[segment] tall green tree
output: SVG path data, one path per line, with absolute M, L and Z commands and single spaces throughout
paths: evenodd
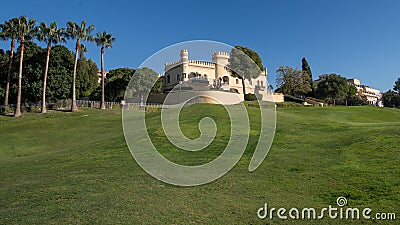
M 24 76 L 22 78 L 22 95 L 21 102 L 25 103 L 32 102 L 37 102 L 41 101 L 42 95 L 43 77 L 43 73 L 45 68 L 46 56 L 46 49 L 42 48 L 36 44 L 31 41 L 26 41 L 24 47 L 24 57 L 23 72 Z M 21 48 L 18 48 L 16 54 L 19 57 L 21 53 Z M 18 58 L 15 62 L 19 63 Z
M 162 93 L 163 77 L 159 77 L 158 79 L 152 88 L 150 94 L 160 94 Z
M 395 86 L 394 84 L 393 90 L 399 94 L 400 94 L 400 76 L 397 80 L 396 82 L 395 80 Z
M 237 49 L 244 53 L 245 54 L 252 59 L 252 60 L 259 68 L 262 72 L 265 69 L 262 63 L 262 62 L 261 58 L 257 52 L 247 47 L 241 46 L 237 45 L 239 46 L 235 46 L 235 49 Z
M 308 94 L 311 90 L 309 79 L 309 75 L 306 73 L 302 73 L 302 71 L 289 66 L 280 66 L 276 72 L 277 72 L 277 78 L 276 82 L 278 86 L 278 88 L 276 91 L 281 93 L 298 97 L 304 97 L 307 92 Z
M 139 97 L 141 103 L 145 103 L 144 102 L 148 95 L 151 91 L 158 79 L 158 74 L 150 68 L 145 67 L 136 70 L 131 81 L 130 81 L 126 90 L 126 96 L 131 97 Z
M 317 94 L 318 98 L 325 99 L 333 101 L 334 106 L 336 106 L 336 101 L 341 100 L 343 100 L 348 92 L 348 86 L 347 79 L 339 75 L 335 74 L 328 74 L 322 81 L 318 83 L 317 90 Z
M 4 101 L 4 107 L 8 109 L 9 101 L 10 84 L 11 76 L 12 64 L 13 62 L 16 40 L 18 37 L 18 32 L 17 28 L 18 22 L 18 18 L 13 18 L 12 20 L 6 21 L 2 24 L 0 24 L 1 32 L 0 37 L 2 40 L 6 40 L 10 39 L 11 41 L 10 45 L 11 45 L 10 55 L 9 59 L 9 63 L 7 72 L 7 76 L 5 92 Z
M 400 107 L 400 94 L 399 94 L 392 90 L 390 90 L 384 93 L 383 92 L 382 99 L 383 105 L 386 107 Z
M 117 68 L 119 69 L 110 70 L 106 80 L 105 83 L 105 99 L 107 99 L 107 101 L 114 101 L 112 102 L 120 101 L 124 99 L 124 95 L 128 85 L 133 76 L 135 72 L 135 70 L 130 68 Z M 98 100 L 102 99 L 101 98 L 101 87 L 99 87 L 91 94 L 91 99 Z
M 352 97 L 356 96 L 356 95 L 358 92 L 357 88 L 355 86 L 351 85 L 349 85 L 348 88 L 347 97 Z
M 67 23 L 66 33 L 68 38 L 75 39 L 76 39 L 75 52 L 75 58 L 73 74 L 72 83 L 72 98 L 71 111 L 74 112 L 78 110 L 76 103 L 76 75 L 78 59 L 78 55 L 80 50 L 80 46 L 82 41 L 94 41 L 94 37 L 91 34 L 95 26 L 91 25 L 90 24 L 87 28 L 86 26 L 86 22 L 84 19 L 79 26 L 76 22 L 71 21 Z
M 22 81 L 23 65 L 24 47 L 25 41 L 33 39 L 33 38 L 36 34 L 36 30 L 35 26 L 36 22 L 33 18 L 29 19 L 25 16 L 21 16 L 16 20 L 17 28 L 17 35 L 20 45 L 20 49 L 21 49 L 19 65 L 18 82 L 18 89 L 17 98 L 16 109 L 14 115 L 14 117 L 20 117 L 21 115 L 21 101 Z
M 46 97 L 47 101 L 53 101 L 71 98 L 71 86 L 74 58 L 74 54 L 64 46 L 60 45 L 56 45 L 51 48 L 51 51 L 47 81 L 47 86 Z M 22 87 L 22 92 L 21 103 L 31 103 L 41 101 L 42 97 L 43 76 L 46 60 L 46 49 L 41 47 L 30 41 L 26 41 L 24 47 Z M 17 98 L 18 69 L 19 65 L 19 60 L 21 53 L 21 48 L 18 46 L 14 57 L 15 59 L 12 65 L 11 81 L 9 101 L 11 102 L 15 102 Z M 0 62 L 0 76 L 1 82 L 0 86 L 5 87 L 8 63 L 9 53 L 2 58 L 8 60 Z M 4 89 L 0 95 L 4 98 Z M 94 75 L 97 76 L 97 70 Z
M 242 86 L 244 96 L 246 94 L 245 83 L 245 79 L 250 80 L 259 77 L 264 68 L 262 64 L 261 59 L 258 54 L 254 51 L 246 47 L 240 46 L 236 46 L 231 50 L 231 54 L 229 63 L 229 67 L 233 75 L 237 77 L 242 80 Z
M 313 81 L 312 72 L 308 62 L 304 56 L 302 59 L 302 72 L 303 74 L 307 74 L 309 77 L 309 79 L 311 90 L 309 93 L 306 93 L 306 96 L 314 96 L 315 92 L 314 84 Z
M 0 98 L 4 98 L 5 94 L 5 88 L 4 88 L 6 85 L 6 74 L 8 66 L 9 54 L 3 51 L 5 50 L 1 49 L 0 50 Z
M 400 107 L 400 76 L 395 82 L 393 89 L 394 90 L 390 90 L 382 94 L 382 101 L 385 107 Z
M 358 91 L 356 87 L 352 85 L 348 85 L 348 91 L 346 97 L 346 106 L 351 105 L 355 105 L 360 104 L 358 103 L 361 102 L 356 100 L 361 100 L 357 95 Z
M 92 91 L 96 89 L 98 85 L 98 68 L 97 66 L 91 59 L 87 60 L 85 56 L 81 56 L 78 60 L 77 68 L 76 87 L 77 94 L 76 92 L 77 98 L 86 97 L 90 95 Z
M 49 67 L 48 78 L 48 89 L 47 98 L 51 101 L 62 100 L 70 98 L 72 97 L 71 90 L 73 69 L 74 59 L 74 54 L 66 47 L 62 45 L 57 45 L 52 47 L 51 54 L 51 58 Z
M 52 22 L 49 27 L 45 22 L 41 22 L 40 26 L 38 28 L 38 32 L 37 37 L 39 41 L 44 41 L 47 45 L 46 63 L 43 80 L 42 103 L 41 110 L 42 114 L 47 112 L 46 105 L 46 96 L 47 78 L 50 56 L 51 48 L 52 44 L 57 44 L 61 42 L 65 42 L 64 33 L 65 28 L 58 28 L 56 22 Z
M 81 42 L 80 47 L 80 51 L 79 49 L 80 55 L 79 53 L 79 58 L 81 58 L 85 57 L 84 53 L 88 52 L 88 51 L 87 47 L 83 44 Z
M 101 32 L 99 32 L 96 34 L 95 41 L 97 45 L 101 47 L 101 80 L 102 94 L 100 107 L 101 109 L 105 109 L 105 101 L 104 103 L 105 93 L 104 88 L 105 86 L 104 81 L 105 77 L 104 66 L 104 56 L 105 48 L 112 48 L 112 44 L 115 40 L 111 33 L 108 33 L 105 31 Z
M 8 56 L 7 58 L 6 56 L 6 52 L 2 49 L 0 49 L 0 98 L 4 98 L 5 94 L 4 93 L 5 89 L 2 87 L 10 84 L 6 82 L 4 82 L 4 70 L 7 70 L 4 68 L 4 64 L 6 64 L 9 60 Z M 6 41 L 7 39 L 0 29 L 0 41 Z M 1 26 L 3 24 L 0 24 L 0 28 Z M 6 107 L 8 106 L 3 106 Z

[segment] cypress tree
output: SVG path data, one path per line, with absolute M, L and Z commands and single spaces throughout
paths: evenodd
M 302 59 L 302 72 L 303 74 L 306 73 L 308 74 L 311 88 L 311 92 L 307 93 L 306 96 L 310 97 L 314 97 L 315 95 L 315 88 L 313 83 L 313 79 L 311 69 L 306 59 L 305 58 L 304 56 Z

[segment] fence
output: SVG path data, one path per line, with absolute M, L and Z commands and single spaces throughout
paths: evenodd
M 58 110 L 67 109 L 71 107 L 72 100 L 59 100 L 55 102 L 46 103 L 46 105 L 47 109 L 52 110 Z M 41 110 L 41 102 L 36 102 L 34 103 L 21 103 L 21 111 L 24 112 L 40 112 Z M 100 101 L 80 100 L 76 100 L 77 107 L 94 108 L 100 108 Z M 105 104 L 106 108 L 111 109 L 120 109 L 122 105 L 118 102 L 105 102 Z M 8 109 L 6 113 L 13 113 L 17 105 L 13 104 L 9 104 Z M 4 105 L 0 105 L 0 110 L 2 113 L 5 109 Z
M 155 103 L 125 103 L 121 105 L 121 108 L 124 110 L 134 110 L 138 111 L 155 112 L 159 111 L 162 109 L 166 109 L 170 108 L 177 107 L 177 105 L 166 105 Z
M 105 102 L 106 109 L 115 109 L 134 110 L 150 112 L 160 111 L 161 109 L 165 109 L 173 107 L 178 107 L 173 105 L 164 105 L 156 103 L 129 103 L 109 102 Z M 61 100 L 54 102 L 50 103 L 46 103 L 47 109 L 52 110 L 62 110 L 71 108 L 71 100 Z M 41 112 L 41 102 L 34 103 L 21 103 L 21 112 Z M 86 108 L 100 108 L 100 101 L 81 100 L 77 100 L 76 102 L 78 109 L 79 107 Z M 16 105 L 14 104 L 8 104 L 8 109 L 6 112 L 4 105 L 0 105 L 0 112 L 10 114 L 14 113 Z
M 100 101 L 81 100 L 80 100 L 77 100 L 77 105 L 78 107 L 95 108 L 100 108 Z M 115 108 L 119 109 L 121 105 L 119 102 L 105 102 L 105 107 L 111 109 Z M 71 105 L 70 103 L 69 108 Z

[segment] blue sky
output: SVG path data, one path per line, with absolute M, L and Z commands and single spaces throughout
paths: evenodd
M 84 19 L 96 27 L 96 32 L 104 30 L 112 33 L 117 39 L 112 49 L 107 49 L 105 57 L 106 70 L 122 67 L 136 68 L 151 55 L 172 44 L 192 40 L 212 40 L 234 45 L 242 45 L 256 50 L 262 58 L 264 65 L 268 67 L 270 83 L 275 84 L 275 72 L 279 65 L 285 65 L 301 68 L 301 58 L 305 56 L 311 67 L 314 78 L 323 73 L 337 73 L 349 78 L 359 78 L 362 83 L 385 91 L 392 88 L 395 80 L 400 76 L 400 12 L 400 1 L 394 0 L 369 1 L 357 0 L 347 0 L 324 1 L 320 0 L 230 1 L 137 1 L 116 0 L 112 1 L 89 0 L 49 1 L 42 0 L 30 1 L 15 0 L 1 2 L 0 22 L 22 15 L 26 15 L 48 23 L 55 21 L 61 26 L 71 20 L 78 22 Z M 100 51 L 96 45 L 88 44 L 89 51 L 86 55 L 100 65 Z M 9 43 L 0 42 L 0 48 L 9 48 Z M 73 40 L 66 45 L 73 50 Z

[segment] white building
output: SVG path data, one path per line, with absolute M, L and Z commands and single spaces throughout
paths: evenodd
M 230 53 L 224 52 L 212 52 L 212 62 L 193 60 L 189 60 L 189 55 L 188 50 L 185 49 L 180 51 L 180 60 L 172 63 L 165 63 L 165 69 L 163 87 L 164 92 L 171 90 L 177 85 L 194 90 L 205 90 L 216 89 L 241 94 L 243 94 L 243 88 L 241 79 L 237 77 L 232 76 L 228 67 L 230 57 Z M 267 71 L 263 71 L 257 79 L 245 80 L 245 85 L 246 93 L 257 93 L 266 91 L 267 81 Z
M 351 85 L 357 88 L 358 92 L 357 94 L 360 98 L 365 97 L 367 98 L 368 103 L 372 105 L 383 106 L 381 99 L 382 98 L 382 94 L 380 90 L 364 85 L 361 84 L 360 80 L 353 78 L 354 79 L 349 79 L 347 80 L 349 85 Z

